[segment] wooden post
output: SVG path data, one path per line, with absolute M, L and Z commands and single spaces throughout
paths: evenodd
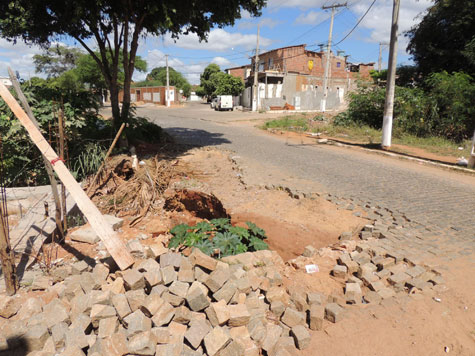
M 7 294 L 11 296 L 11 295 L 15 294 L 17 286 L 16 282 L 15 265 L 8 237 L 7 227 L 5 223 L 6 216 L 6 212 L 4 212 L 2 203 L 0 201 L 0 256 Z
M 58 114 L 58 121 L 59 139 L 59 143 L 60 157 L 64 163 L 65 151 L 65 146 L 64 127 L 65 123 L 64 122 L 63 101 L 61 100 L 60 108 Z M 61 198 L 62 214 L 63 222 L 62 220 L 64 237 L 67 233 L 67 218 L 66 195 L 66 191 L 64 183 L 61 188 Z
M 63 227 L 61 223 L 61 208 L 60 199 L 58 191 L 57 182 L 54 176 L 53 168 L 49 160 L 43 155 L 42 156 L 51 186 L 53 196 L 55 203 L 55 220 L 60 237 L 61 241 L 64 238 Z M 32 123 L 39 129 L 39 125 L 35 118 L 26 98 L 23 93 L 19 84 L 12 70 L 9 66 L 8 70 L 11 81 L 19 99 L 23 106 L 23 107 Z
M 32 122 L 5 86 L 0 82 L 0 95 L 4 100 L 28 132 L 32 140 L 39 149 L 42 154 L 50 161 L 55 171 L 62 182 L 66 187 L 80 209 L 90 224 L 92 228 L 103 242 L 108 251 L 116 262 L 120 269 L 125 269 L 131 266 L 134 262 L 133 258 L 125 245 L 107 222 L 98 209 L 92 202 L 61 160 L 56 153 L 42 135 L 38 128 Z
M 122 132 L 125 127 L 125 123 L 122 123 L 109 149 L 106 154 L 104 159 L 101 165 L 95 175 L 86 193 L 89 196 L 94 185 L 104 166 L 116 143 L 121 135 Z

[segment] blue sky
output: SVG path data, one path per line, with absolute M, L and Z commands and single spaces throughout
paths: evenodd
M 170 36 L 160 37 L 149 37 L 141 43 L 138 54 L 147 60 L 149 70 L 165 64 L 165 54 L 169 54 L 169 64 L 182 73 L 194 84 L 199 83 L 199 75 L 210 62 L 219 64 L 222 69 L 250 63 L 249 56 L 253 55 L 256 43 L 257 24 L 260 23 L 260 51 L 298 44 L 307 44 L 309 49 L 318 50 L 318 44 L 327 42 L 330 23 L 330 12 L 321 10 L 322 6 L 342 2 L 331 0 L 270 0 L 261 17 L 252 19 L 246 12 L 233 27 L 217 28 L 210 32 L 208 42 L 201 42 L 193 35 L 183 36 L 175 42 Z M 378 62 L 379 42 L 389 42 L 390 27 L 392 12 L 392 0 L 376 0 L 374 4 L 364 19 L 345 41 L 339 44 L 336 49 L 345 51 L 351 62 Z M 23 79 L 35 75 L 32 59 L 34 54 L 42 52 L 39 48 L 20 43 L 13 45 L 0 38 L 0 75 L 6 75 L 8 65 L 19 71 Z M 411 63 L 406 51 L 407 41 L 402 34 L 420 21 L 420 15 L 432 4 L 432 0 L 401 0 L 398 64 Z M 350 31 L 373 2 L 373 0 L 349 0 L 347 7 L 339 9 L 335 18 L 333 36 L 333 43 L 337 43 Z M 383 67 L 386 66 L 388 54 L 387 47 L 383 52 Z M 135 73 L 134 80 L 140 80 L 145 77 L 145 73 Z M 69 46 L 75 43 L 63 39 Z

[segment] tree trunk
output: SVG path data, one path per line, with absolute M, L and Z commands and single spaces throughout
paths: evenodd
M 128 124 L 130 105 L 131 96 L 130 93 L 131 79 L 126 78 L 124 79 L 123 96 L 122 109 L 120 117 L 120 121 L 117 125 L 119 128 L 122 122 Z
M 121 123 L 121 116 L 119 102 L 119 92 L 118 87 L 116 83 L 111 83 L 110 86 L 110 99 L 112 111 L 113 123 L 113 125 L 116 132 L 120 127 Z

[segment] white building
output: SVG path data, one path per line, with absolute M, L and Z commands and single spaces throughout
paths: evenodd
M 0 82 L 7 87 L 11 87 L 12 85 L 12 83 L 9 77 L 0 76 Z

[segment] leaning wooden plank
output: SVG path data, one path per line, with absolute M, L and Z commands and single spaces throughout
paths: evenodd
M 55 219 L 58 231 L 60 235 L 60 239 L 64 239 L 64 234 L 63 227 L 61 221 L 61 207 L 59 195 L 57 186 L 57 182 L 54 176 L 53 168 L 50 161 L 44 156 L 42 156 L 44 163 L 50 182 L 55 204 Z M 29 118 L 35 126 L 39 129 L 39 125 L 35 118 L 32 110 L 28 103 L 26 98 L 15 75 L 14 74 L 12 69 L 8 66 L 8 72 L 14 88 L 21 103 Z M 64 216 L 63 219 L 67 219 Z
M 0 83 L 0 95 L 4 100 L 28 132 L 32 140 L 39 149 L 42 154 L 51 162 L 59 178 L 66 187 L 95 232 L 100 237 L 108 251 L 116 262 L 120 269 L 126 269 L 134 263 L 133 258 L 124 244 L 106 221 L 95 205 L 92 202 L 55 152 L 26 114 L 5 86 Z

